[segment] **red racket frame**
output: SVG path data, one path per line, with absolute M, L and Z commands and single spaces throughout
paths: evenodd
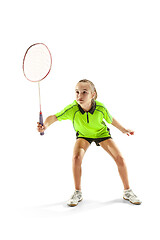
M 48 47 L 43 43 L 37 43 L 33 44 L 27 49 L 23 59 L 23 68 L 22 66 L 24 75 L 26 78 L 26 79 L 32 82 L 37 82 L 41 81 L 45 78 L 47 77 L 51 70 L 52 64 L 52 56 L 50 51 Z M 42 79 L 35 81 L 31 80 L 28 78 L 27 77 L 24 71 L 24 66 L 25 58 L 27 54 L 27 53 L 31 47 L 35 46 L 36 45 L 40 45 L 38 44 L 43 45 L 47 48 L 47 49 L 50 55 L 51 62 L 50 67 L 48 72 Z

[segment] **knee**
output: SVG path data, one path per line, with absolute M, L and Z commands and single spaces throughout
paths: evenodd
M 72 161 L 73 165 L 80 166 L 81 166 L 82 160 L 79 154 L 77 154 L 73 156 Z
M 120 155 L 118 155 L 115 157 L 115 161 L 118 166 L 118 167 L 122 167 L 125 166 L 125 162 L 124 158 Z

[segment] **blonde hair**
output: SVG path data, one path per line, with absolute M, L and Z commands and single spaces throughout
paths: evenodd
M 93 100 L 96 100 L 98 95 L 97 96 L 97 92 L 94 84 L 93 85 L 93 81 L 92 83 L 91 81 L 86 79 L 83 79 L 78 82 L 78 83 L 82 82 L 85 83 L 89 83 L 94 92 L 95 92 L 95 96 Z

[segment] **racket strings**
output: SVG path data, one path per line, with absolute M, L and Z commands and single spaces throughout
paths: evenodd
M 23 67 L 24 73 L 28 80 L 33 81 L 39 81 L 45 78 L 48 74 L 50 72 L 52 60 L 51 59 L 51 55 L 47 47 L 43 44 L 37 44 L 29 48 L 25 56 Z

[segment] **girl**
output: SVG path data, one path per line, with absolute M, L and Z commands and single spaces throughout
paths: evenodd
M 37 128 L 38 132 L 43 132 L 53 123 L 58 120 L 60 121 L 68 119 L 72 121 L 76 134 L 77 139 L 74 148 L 73 153 L 72 164 L 74 181 L 75 185 L 75 189 L 74 193 L 68 201 L 67 204 L 70 206 L 76 206 L 82 200 L 81 183 L 81 166 L 84 155 L 91 143 L 95 142 L 97 146 L 101 146 L 105 151 L 109 153 L 116 163 L 118 168 L 119 174 L 121 178 L 124 188 L 123 198 L 129 201 L 134 204 L 141 204 L 141 202 L 138 198 L 133 192 L 130 188 L 128 178 L 127 168 L 123 157 L 116 145 L 111 137 L 110 131 L 103 119 L 117 128 L 123 133 L 127 134 L 128 136 L 134 134 L 134 132 L 128 129 L 126 129 L 117 122 L 116 119 L 111 116 L 108 111 L 103 104 L 97 101 L 97 92 L 95 87 L 93 83 L 86 79 L 82 79 L 76 86 L 76 100 L 71 104 L 67 106 L 60 112 L 47 118 L 42 126 L 39 122 Z

